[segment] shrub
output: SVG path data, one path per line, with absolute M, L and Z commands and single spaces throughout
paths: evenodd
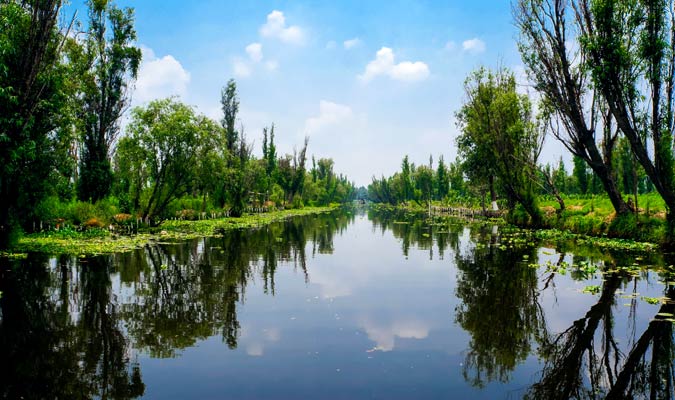
M 82 224 L 85 228 L 101 228 L 105 226 L 101 221 L 94 217 L 89 219 Z

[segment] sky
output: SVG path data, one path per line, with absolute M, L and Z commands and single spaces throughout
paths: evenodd
M 440 155 L 448 162 L 456 158 L 455 138 L 458 134 L 454 116 L 464 100 L 463 81 L 471 71 L 481 66 L 512 68 L 522 79 L 521 91 L 529 91 L 516 43 L 517 31 L 512 21 L 510 2 L 489 0 L 457 1 L 388 0 L 352 1 L 241 1 L 203 0 L 191 2 L 180 0 L 117 0 L 117 6 L 135 8 L 138 43 L 144 56 L 132 99 L 133 105 L 142 105 L 154 99 L 175 96 L 209 117 L 221 120 L 220 91 L 230 78 L 236 79 L 240 101 L 239 120 L 257 155 L 261 155 L 262 129 L 274 123 L 278 153 L 291 153 L 301 147 L 305 136 L 309 136 L 308 154 L 316 158 L 329 157 L 335 161 L 335 171 L 344 174 L 359 186 L 367 186 L 373 177 L 388 176 L 399 170 L 402 158 L 406 155 L 417 165 L 428 164 L 431 154 L 435 166 Z M 564 153 L 561 145 L 548 138 L 541 161 L 555 163 Z M 86 9 L 80 0 L 75 0 L 63 12 L 67 19 L 78 9 L 78 19 L 86 20 Z

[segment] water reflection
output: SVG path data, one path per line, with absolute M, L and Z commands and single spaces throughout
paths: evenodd
M 20 264 L 3 265 L 0 271 L 1 310 L 0 341 L 0 357 L 3 361 L 0 376 L 1 398 L 89 398 L 93 397 L 127 399 L 142 396 L 145 390 L 138 364 L 131 360 L 128 343 L 124 335 L 116 301 L 110 295 L 110 261 L 102 258 L 85 259 L 78 270 L 73 268 L 72 259 L 60 257 L 54 270 L 50 270 L 47 258 L 33 255 Z
M 560 244 L 541 244 L 503 227 L 372 211 L 367 216 L 351 212 L 294 219 L 255 230 L 233 231 L 214 238 L 178 243 L 156 243 L 138 251 L 107 257 L 49 259 L 35 254 L 23 261 L 5 261 L 0 270 L 0 398 L 53 398 L 218 397 L 225 393 L 236 398 L 277 397 L 293 398 L 312 397 L 438 398 L 451 396 L 481 398 L 524 397 L 534 399 L 600 398 L 673 398 L 674 368 L 673 324 L 675 309 L 675 278 L 646 271 L 628 272 L 616 268 L 635 263 L 635 254 Z M 663 296 L 663 304 L 649 305 L 640 296 Z M 581 294 L 581 287 L 597 283 L 597 294 Z M 646 263 L 663 265 L 662 257 L 654 254 Z M 298 384 L 297 375 L 309 377 Z M 579 266 L 597 265 L 598 270 Z
M 577 320 L 566 330 L 561 333 L 543 338 L 539 355 L 545 361 L 540 380 L 529 388 L 525 398 L 532 399 L 606 398 L 611 399 L 631 399 L 636 398 L 673 399 L 673 363 L 675 359 L 673 344 L 673 326 L 672 317 L 675 310 L 675 304 L 670 300 L 660 306 L 652 321 L 637 339 L 634 331 L 627 347 L 615 338 L 616 325 L 613 313 L 616 308 L 617 292 L 630 278 L 615 272 L 606 274 L 599 299 L 582 318 Z M 664 293 L 667 299 L 675 299 L 675 288 L 669 285 Z
M 530 247 L 510 249 L 506 251 L 498 247 L 500 234 L 489 226 L 478 226 L 472 234 L 477 243 L 493 244 L 473 248 L 470 252 L 457 252 L 455 261 L 459 272 L 456 292 L 461 302 L 456 308 L 456 321 L 472 336 L 463 369 L 464 378 L 473 385 L 480 387 L 493 380 L 508 381 L 511 373 L 517 365 L 523 362 L 530 353 L 535 339 L 545 335 L 546 330 L 544 320 L 543 311 L 538 301 L 538 278 L 536 269 L 530 267 L 523 260 L 535 258 L 536 249 Z

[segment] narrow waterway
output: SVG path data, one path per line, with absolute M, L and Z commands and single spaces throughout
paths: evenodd
M 155 243 L 135 252 L 106 256 L 74 258 L 32 254 L 25 260 L 2 261 L 0 272 L 0 394 L 4 398 L 150 398 L 154 399 L 359 398 L 393 399 L 398 398 L 544 399 L 563 398 L 673 398 L 673 335 L 675 280 L 667 272 L 668 259 L 657 252 L 641 254 L 538 242 L 521 232 L 490 225 L 370 213 L 362 210 L 298 218 L 259 229 L 228 232 L 222 237 L 179 243 Z

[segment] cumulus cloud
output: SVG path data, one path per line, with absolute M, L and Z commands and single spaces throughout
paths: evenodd
M 143 56 L 143 60 L 139 71 L 134 94 L 134 102 L 140 103 L 149 101 L 174 95 L 184 96 L 187 92 L 187 87 L 191 79 L 190 75 L 176 59 L 172 56 L 168 55 L 158 58 L 150 48 L 142 47 Z
M 261 36 L 265 37 L 276 38 L 285 43 L 299 45 L 304 43 L 304 34 L 301 28 L 295 25 L 287 26 L 283 12 L 276 10 L 267 15 L 267 20 L 265 24 L 261 26 L 260 31 Z
M 363 74 L 358 76 L 361 81 L 365 83 L 380 75 L 387 76 L 395 80 L 412 82 L 413 81 L 420 81 L 426 79 L 431 74 L 426 63 L 419 61 L 414 62 L 406 61 L 396 64 L 394 54 L 392 49 L 387 47 L 383 47 L 377 52 L 374 60 L 367 64 L 366 68 Z
M 348 106 L 324 100 L 321 100 L 319 106 L 319 116 L 308 118 L 305 123 L 304 133 L 308 135 L 317 133 L 327 126 L 335 125 L 341 122 L 352 119 L 353 115 L 352 109 Z
M 263 59 L 262 46 L 260 43 L 250 43 L 245 49 L 245 50 L 249 57 L 253 62 L 259 62 Z
M 481 53 L 486 50 L 486 43 L 481 40 L 477 38 L 474 38 L 466 40 L 462 43 L 462 49 L 467 52 L 475 54 Z
M 344 48 L 348 50 L 353 48 L 361 44 L 361 41 L 358 37 L 353 39 L 345 40 L 343 43 Z

